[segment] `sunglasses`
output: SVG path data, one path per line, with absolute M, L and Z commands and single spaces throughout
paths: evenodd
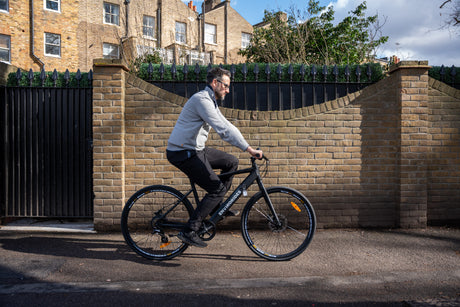
M 228 89 L 230 85 L 228 84 L 226 84 L 222 81 L 218 79 L 215 79 L 220 83 L 227 89 Z

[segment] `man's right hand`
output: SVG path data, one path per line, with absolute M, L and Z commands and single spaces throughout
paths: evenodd
M 262 159 L 263 155 L 263 154 L 262 150 L 254 149 L 250 146 L 245 150 L 251 155 L 251 156 L 257 159 Z

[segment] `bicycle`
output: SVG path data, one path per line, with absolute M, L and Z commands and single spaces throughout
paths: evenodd
M 228 173 L 221 173 L 219 177 L 249 173 L 228 198 L 222 203 L 211 217 L 203 222 L 198 234 L 205 242 L 210 240 L 216 235 L 216 224 L 223 219 L 225 214 L 242 195 L 246 196 L 248 188 L 256 182 L 259 188 L 258 192 L 251 197 L 244 207 L 241 218 L 241 229 L 243 238 L 249 249 L 257 255 L 268 260 L 289 260 L 301 254 L 309 245 L 313 237 L 316 227 L 316 218 L 314 210 L 308 199 L 301 193 L 294 189 L 282 186 L 266 188 L 262 183 L 262 179 L 268 171 L 269 159 L 263 155 L 265 170 L 261 177 L 260 168 L 255 158 L 251 157 L 251 167 Z M 189 245 L 183 242 L 176 236 L 185 226 L 194 209 L 188 197 L 192 192 L 197 205 L 199 201 L 198 193 L 194 182 L 190 181 L 191 189 L 184 194 L 172 187 L 161 185 L 154 185 L 146 187 L 134 193 L 129 199 L 123 209 L 121 220 L 121 230 L 127 244 L 139 255 L 152 260 L 164 260 L 171 259 L 182 254 Z

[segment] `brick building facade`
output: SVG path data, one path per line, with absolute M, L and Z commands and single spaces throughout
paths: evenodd
M 5 7 L 0 7 L 0 61 L 8 63 L 26 70 L 32 68 L 35 72 L 45 66 L 46 70 L 74 71 L 78 69 L 85 71 L 92 69 L 94 59 L 103 58 L 120 58 L 128 67 L 130 61 L 143 54 L 158 49 L 165 62 L 171 62 L 193 64 L 198 63 L 202 64 L 237 63 L 243 62 L 244 58 L 237 54 L 253 31 L 253 27 L 231 7 L 229 0 L 206 0 L 205 13 L 200 15 L 192 0 L 187 4 L 180 0 L 141 0 L 137 1 L 115 0 L 19 0 L 6 2 Z

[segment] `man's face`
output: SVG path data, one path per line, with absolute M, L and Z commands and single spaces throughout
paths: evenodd
M 217 100 L 222 100 L 224 99 L 226 94 L 229 93 L 230 79 L 228 76 L 224 75 L 223 74 L 222 78 L 218 78 L 213 80 L 213 89 Z

